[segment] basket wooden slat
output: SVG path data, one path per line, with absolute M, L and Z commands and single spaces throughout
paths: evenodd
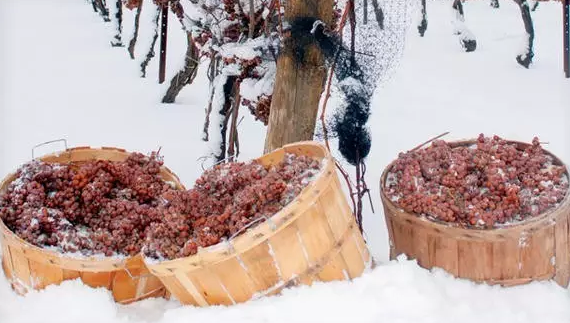
M 555 263 L 555 280 L 562 284 L 570 282 L 570 265 L 566 265 L 570 263 L 570 228 L 569 217 L 562 217 L 557 220 L 555 227 L 555 235 L 554 239 L 555 249 L 555 256 L 557 261 Z
M 79 278 L 87 285 L 93 287 L 102 287 L 110 289 L 116 302 L 125 304 L 151 297 L 159 297 L 164 296 L 166 291 L 160 280 L 149 273 L 140 255 L 123 260 L 115 258 L 97 258 L 93 257 L 75 258 L 37 247 L 21 239 L 8 229 L 0 219 L 0 242 L 2 246 L 2 265 L 5 275 L 16 292 L 24 294 L 31 290 L 40 290 L 50 285 L 62 283 L 60 282 Z M 60 153 L 47 155 L 39 159 L 46 162 L 61 163 L 73 162 L 78 163 L 90 160 L 124 161 L 130 154 L 123 149 L 107 147 L 97 149 L 88 147 L 75 147 Z M 184 189 L 177 176 L 164 166 L 161 170 L 161 175 L 164 180 L 172 182 L 180 189 Z M 16 174 L 9 174 L 0 185 L 0 191 L 5 191 L 11 182 L 16 178 Z
M 385 168 L 381 181 L 381 194 L 390 242 L 390 258 L 395 259 L 400 253 L 416 260 L 421 267 L 428 269 L 436 267 L 441 268 L 456 277 L 469 279 L 478 282 L 510 286 L 528 283 L 532 281 L 553 279 L 563 287 L 568 286 L 570 279 L 570 229 L 568 225 L 570 214 L 570 197 L 569 193 L 558 207 L 534 218 L 495 229 L 469 229 L 449 224 L 436 222 L 404 211 L 395 205 L 386 195 L 384 189 L 388 173 L 394 163 Z M 452 146 L 469 145 L 476 142 L 471 140 L 451 143 Z M 557 165 L 564 165 L 557 157 L 547 152 Z M 521 148 L 528 146 L 524 143 L 509 141 Z
M 264 166 L 279 163 L 287 152 L 317 157 L 324 161 L 324 168 L 319 177 L 309 184 L 289 205 L 266 221 L 248 230 L 232 240 L 200 250 L 194 256 L 157 263 L 150 261 L 146 264 L 153 274 L 160 278 L 168 290 L 182 303 L 200 306 L 238 304 L 261 296 L 277 294 L 284 288 L 300 284 L 309 285 L 313 282 L 351 279 L 360 276 L 371 259 L 368 250 L 340 186 L 333 159 L 324 147 L 312 142 L 302 142 L 286 146 L 258 159 Z

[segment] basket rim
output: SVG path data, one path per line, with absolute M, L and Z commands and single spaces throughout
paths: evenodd
M 267 219 L 272 221 L 265 221 L 246 230 L 231 241 L 225 240 L 205 248 L 199 248 L 197 253 L 190 256 L 161 261 L 146 257 L 143 253 L 143 262 L 155 276 L 166 276 L 165 272 L 172 274 L 182 269 L 187 272 L 213 265 L 224 261 L 236 255 L 246 252 L 271 238 L 297 219 L 310 207 L 317 198 L 320 192 L 333 178 L 335 164 L 332 156 L 325 146 L 315 141 L 300 141 L 283 146 L 252 160 L 259 160 L 277 154 L 290 152 L 303 147 L 311 147 L 322 151 L 322 167 L 317 178 L 312 181 L 288 204 L 282 209 Z M 272 224 L 276 225 L 273 229 Z
M 425 216 L 405 211 L 395 204 L 386 194 L 385 185 L 387 176 L 389 172 L 398 158 L 396 158 L 385 167 L 380 178 L 380 195 L 383 203 L 394 210 L 392 217 L 401 217 L 415 222 L 434 227 L 438 230 L 444 231 L 451 229 L 470 238 L 472 234 L 491 234 L 495 233 L 499 234 L 509 230 L 518 230 L 524 227 L 532 227 L 541 225 L 546 220 L 548 220 L 560 210 L 570 204 L 570 188 L 568 189 L 564 198 L 557 207 L 552 208 L 535 217 L 529 218 L 519 222 L 507 224 L 491 228 L 470 228 L 461 226 L 455 223 L 441 222 L 435 221 Z M 475 144 L 478 139 L 460 139 L 446 142 L 451 146 L 455 147 Z M 567 166 L 560 158 L 546 149 L 542 148 L 544 153 L 553 157 L 554 163 L 565 167 L 565 174 L 570 180 L 570 174 Z M 508 143 L 517 145 L 517 147 L 526 147 L 531 145 L 531 144 L 515 140 L 509 140 L 502 138 Z
M 120 255 L 120 257 L 112 256 L 70 256 L 60 252 L 39 247 L 28 242 L 20 237 L 14 232 L 8 228 L 0 217 L 0 241 L 9 239 L 18 242 L 23 250 L 27 250 L 44 255 L 48 259 L 59 258 L 61 261 L 61 267 L 80 267 L 85 271 L 89 271 L 91 266 L 85 266 L 85 263 L 91 263 L 96 264 L 97 271 L 103 267 L 108 267 L 109 271 L 114 271 L 126 266 L 128 262 L 141 256 L 140 252 L 133 256 Z M 34 160 L 43 160 L 47 158 L 60 157 L 60 154 L 84 151 L 110 151 L 126 155 L 134 154 L 134 151 L 128 151 L 122 148 L 110 147 L 102 147 L 78 146 L 36 157 Z M 16 172 L 11 172 L 0 181 L 0 194 L 4 191 L 14 179 Z M 177 175 L 165 166 L 161 166 L 161 171 L 171 175 L 179 189 L 186 189 L 180 181 Z M 94 158 L 90 160 L 98 160 Z

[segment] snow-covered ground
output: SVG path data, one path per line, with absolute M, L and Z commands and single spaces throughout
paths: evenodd
M 475 53 L 463 53 L 453 32 L 450 1 L 428 1 L 429 28 L 424 38 L 418 37 L 415 25 L 410 29 L 403 58 L 393 77 L 376 90 L 370 122 L 374 144 L 368 162 L 368 177 L 377 213 L 366 212 L 365 226 L 369 247 L 381 265 L 352 282 L 338 282 L 286 290 L 281 297 L 268 298 L 232 307 L 195 308 L 161 300 L 148 300 L 128 306 L 116 306 L 107 290 L 93 290 L 74 280 L 20 297 L 13 293 L 4 277 L 0 278 L 0 322 L 225 322 L 438 322 L 540 322 L 570 322 L 570 291 L 548 281 L 514 288 L 490 287 L 452 278 L 438 270 L 432 272 L 421 269 L 412 260 L 388 261 L 388 241 L 377 186 L 381 171 L 397 154 L 445 131 L 452 131 L 446 139 L 473 137 L 481 132 L 527 141 L 537 134 L 549 149 L 570 164 L 570 80 L 563 79 L 561 9 L 560 3 L 543 3 L 534 14 L 536 34 L 535 63 L 528 71 L 517 65 L 515 57 L 524 41 L 524 29 L 515 2 L 502 1 L 500 10 L 494 10 L 483 0 L 465 3 L 466 23 L 479 42 Z M 137 61 L 131 61 L 124 48 L 111 48 L 109 44 L 113 31 L 93 12 L 89 3 L 82 0 L 0 0 L 0 176 L 4 176 L 29 159 L 35 144 L 65 137 L 69 145 L 118 146 L 133 151 L 149 152 L 160 147 L 166 163 L 189 186 L 201 172 L 199 158 L 209 153 L 208 145 L 200 141 L 208 89 L 205 82 L 198 82 L 182 91 L 176 105 L 157 104 L 166 85 L 157 86 L 157 58 L 151 62 L 147 79 L 139 78 L 139 63 L 144 53 L 144 46 L 137 47 Z M 258 156 L 262 151 L 265 129 L 246 113 L 240 131 L 242 160 Z M 171 77 L 183 61 L 185 37 L 175 19 L 171 19 L 168 49 L 168 70 Z M 149 41 L 152 12 L 147 11 L 142 17 L 141 44 Z M 125 17 L 125 40 L 129 39 L 132 13 Z M 37 150 L 36 154 L 59 150 L 62 146 L 52 145 Z

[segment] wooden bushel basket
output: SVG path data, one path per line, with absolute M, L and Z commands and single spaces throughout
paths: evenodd
M 9 230 L 0 219 L 0 241 L 2 249 L 2 267 L 7 278 L 16 292 L 22 295 L 31 290 L 40 290 L 49 285 L 59 284 L 64 281 L 79 278 L 87 285 L 96 288 L 101 286 L 110 290 L 116 302 L 125 304 L 151 297 L 161 297 L 165 296 L 166 291 L 160 280 L 149 273 L 140 255 L 133 257 L 121 259 L 109 257 L 96 257 L 74 258 L 53 251 L 40 248 L 25 241 Z M 131 154 L 124 150 L 116 148 L 105 148 L 98 149 L 87 147 L 77 147 L 55 154 L 48 155 L 40 158 L 43 162 L 74 163 L 95 160 L 123 161 Z M 161 175 L 165 181 L 171 181 L 180 189 L 184 189 L 176 175 L 166 168 L 162 166 Z M 9 174 L 0 185 L 0 192 L 5 191 L 11 182 L 16 178 L 16 174 Z
M 163 262 L 145 261 L 152 273 L 160 278 L 166 287 L 180 302 L 199 306 L 236 304 L 267 295 L 273 295 L 285 288 L 301 284 L 309 285 L 314 281 L 346 280 L 360 276 L 368 265 L 371 258 L 339 182 L 333 159 L 324 147 L 312 142 L 303 142 L 285 146 L 258 159 L 264 166 L 280 163 L 286 152 L 320 158 L 324 161 L 323 168 L 319 176 L 302 191 L 299 196 L 278 213 L 234 238 L 200 250 L 193 256 Z
M 455 277 L 469 279 L 473 281 L 510 286 L 523 284 L 538 280 L 546 280 L 553 279 L 563 287 L 567 287 L 570 279 L 570 250 L 569 229 L 570 199 L 568 194 L 558 207 L 521 223 L 506 225 L 493 229 L 469 229 L 445 223 L 436 222 L 404 211 L 394 204 L 385 194 L 385 185 L 387 176 L 393 163 L 385 169 L 381 178 L 381 195 L 390 242 L 390 258 L 395 259 L 400 253 L 416 260 L 421 267 L 428 269 L 436 267 L 443 269 Z M 452 147 L 474 144 L 476 140 L 452 142 Z M 547 152 L 553 158 L 555 164 L 562 165 L 561 161 L 555 156 Z M 524 149 L 528 144 L 510 141 Z

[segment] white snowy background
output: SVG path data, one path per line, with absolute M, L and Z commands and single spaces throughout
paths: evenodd
M 553 282 L 539 282 L 512 288 L 492 287 L 455 279 L 438 270 L 428 271 L 407 260 L 388 261 L 388 242 L 378 191 L 378 180 L 383 169 L 397 154 L 445 131 L 452 132 L 446 139 L 474 137 L 481 132 L 529 142 L 536 135 L 549 144 L 545 147 L 570 164 L 570 80 L 562 78 L 562 8 L 559 2 L 543 3 L 533 15 L 536 33 L 535 64 L 527 71 L 514 61 L 525 36 L 520 12 L 514 2 L 503 0 L 499 10 L 490 9 L 488 0 L 469 1 L 465 4 L 466 22 L 478 41 L 477 52 L 463 53 L 453 32 L 451 1 L 428 1 L 429 26 L 425 38 L 419 38 L 415 24 L 410 27 L 402 59 L 391 78 L 376 90 L 370 122 L 373 144 L 368 161 L 368 179 L 377 213 L 365 212 L 365 230 L 370 249 L 381 265 L 352 282 L 337 282 L 285 290 L 282 296 L 263 299 L 231 307 L 197 308 L 159 299 L 151 299 L 127 306 L 116 305 L 106 290 L 89 288 L 74 280 L 20 297 L 13 293 L 4 277 L 0 277 L 0 323 L 43 322 L 169 322 L 387 322 L 391 323 L 514 322 L 570 323 L 570 290 L 561 288 Z M 139 78 L 139 65 L 151 36 L 152 11 L 144 11 L 135 61 L 130 60 L 125 48 L 111 48 L 112 24 L 105 25 L 86 0 L 0 0 L 0 176 L 4 176 L 31 158 L 31 149 L 35 144 L 64 137 L 70 146 L 114 146 L 147 153 L 160 147 L 167 164 L 188 187 L 202 173 L 199 158 L 210 153 L 210 146 L 200 140 L 208 91 L 203 70 L 193 85 L 184 89 L 174 105 L 158 104 L 167 84 L 157 85 L 158 58 L 152 61 L 146 79 Z M 240 127 L 241 161 L 261 155 L 265 129 L 246 112 Z M 183 63 L 186 39 L 175 18 L 171 16 L 169 30 L 167 81 Z M 123 40 L 128 41 L 132 30 L 133 13 L 126 11 Z M 39 155 L 63 148 L 54 143 L 35 152 Z

